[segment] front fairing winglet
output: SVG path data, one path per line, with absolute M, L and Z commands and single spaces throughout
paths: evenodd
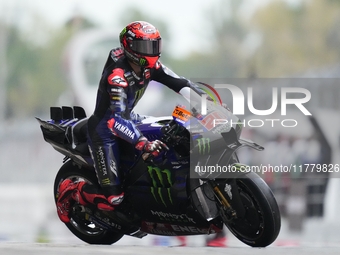
M 263 149 L 265 148 L 256 143 L 250 140 L 240 137 L 238 137 L 236 130 L 233 128 L 232 128 L 227 132 L 221 133 L 222 136 L 227 145 L 228 148 L 231 149 L 237 150 L 241 147 L 247 146 L 259 151 L 265 150 Z
M 263 149 L 265 148 L 252 141 L 247 139 L 242 138 L 238 138 L 238 136 L 235 129 L 231 128 L 228 132 L 221 133 L 222 136 L 227 148 L 223 151 L 218 160 L 215 159 L 217 165 L 226 165 L 231 163 L 230 160 L 231 159 L 233 154 L 237 152 L 240 149 L 244 147 L 249 147 L 259 151 L 265 150 Z M 240 173 L 242 176 L 245 172 L 241 172 L 234 175 L 229 175 L 234 177 L 235 178 L 240 177 Z M 209 174 L 208 176 L 204 176 L 205 178 L 209 178 Z M 216 173 L 215 174 L 216 178 L 217 177 L 221 174 L 218 174 L 216 177 Z M 211 164 L 214 165 L 216 164 Z
M 239 143 L 243 146 L 247 146 L 259 151 L 263 151 L 264 149 L 264 147 L 250 140 L 243 138 L 239 138 Z

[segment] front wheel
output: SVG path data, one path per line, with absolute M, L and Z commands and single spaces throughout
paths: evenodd
M 252 247 L 264 247 L 269 245 L 276 240 L 280 230 L 281 224 L 280 212 L 274 196 L 267 184 L 255 173 L 246 173 L 243 178 L 235 179 L 237 190 L 239 194 L 239 198 L 244 210 L 239 217 L 232 219 L 224 214 L 226 210 L 221 210 L 222 218 L 225 224 L 232 233 L 241 241 Z M 236 203 L 231 200 L 231 204 Z
M 123 234 L 116 233 L 102 228 L 97 224 L 89 219 L 86 212 L 80 204 L 76 203 L 72 207 L 70 211 L 70 222 L 65 224 L 72 233 L 80 239 L 85 242 L 91 244 L 106 244 L 108 245 L 116 242 L 122 238 Z M 93 169 L 81 168 L 81 170 L 78 166 L 74 165 L 72 161 L 68 161 L 62 166 L 57 175 L 55 179 L 54 188 L 54 196 L 56 203 L 59 195 L 59 187 L 61 182 L 67 179 L 69 179 L 74 182 L 85 181 L 90 183 L 94 185 L 98 185 L 97 178 Z

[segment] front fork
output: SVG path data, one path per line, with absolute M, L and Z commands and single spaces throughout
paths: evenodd
M 229 221 L 233 220 L 237 218 L 237 214 L 236 212 L 225 197 L 218 186 L 214 180 L 209 180 L 211 181 L 208 181 L 209 186 L 210 186 L 214 193 L 216 198 L 220 205 L 220 214 L 224 221 Z

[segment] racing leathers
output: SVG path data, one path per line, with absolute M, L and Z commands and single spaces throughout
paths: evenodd
M 82 203 L 95 203 L 101 209 L 113 209 L 113 205 L 118 205 L 123 199 L 124 194 L 121 186 L 122 178 L 122 174 L 119 170 L 120 160 L 120 142 L 124 140 L 131 144 L 139 146 L 149 142 L 143 136 L 136 126 L 140 118 L 138 115 L 131 114 L 133 109 L 143 95 L 150 81 L 153 80 L 163 84 L 177 93 L 184 87 L 190 87 L 196 89 L 196 86 L 186 79 L 178 76 L 169 69 L 163 65 L 158 60 L 153 68 L 146 68 L 142 69 L 141 76 L 137 76 L 124 54 L 122 48 L 116 48 L 111 51 L 104 67 L 98 89 L 96 105 L 93 115 L 88 119 L 88 139 L 90 151 L 92 156 L 101 191 L 87 183 L 76 186 L 82 189 L 73 192 L 71 197 Z M 63 212 L 61 209 L 58 216 L 64 221 L 68 217 L 62 219 Z M 64 210 L 66 217 L 68 212 Z M 80 193 L 81 199 L 78 198 Z
M 176 92 L 178 92 L 184 87 L 191 86 L 189 81 L 176 75 L 158 61 L 153 68 L 148 68 L 142 69 L 141 77 L 137 76 L 128 62 L 121 48 L 111 50 L 103 71 L 99 86 L 96 105 L 94 113 L 89 119 L 88 128 L 90 146 L 95 163 L 96 172 L 102 189 L 107 198 L 111 195 L 118 195 L 122 193 L 121 186 L 121 177 L 119 171 L 119 140 L 122 139 L 132 144 L 136 145 L 138 140 L 143 136 L 135 125 L 139 121 L 138 116 L 130 113 L 143 95 L 150 81 L 154 80 L 165 85 Z M 107 123 L 110 119 L 112 129 L 110 132 Z

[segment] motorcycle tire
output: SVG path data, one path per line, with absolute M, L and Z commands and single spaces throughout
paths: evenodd
M 226 217 L 221 217 L 228 228 L 239 240 L 248 245 L 254 247 L 266 247 L 275 241 L 280 231 L 281 223 L 280 212 L 275 198 L 271 190 L 262 178 L 261 178 L 255 173 L 249 172 L 243 178 L 235 179 L 238 190 L 245 212 L 242 216 L 231 220 L 226 220 Z
M 66 223 L 65 224 L 72 233 L 80 239 L 85 242 L 91 244 L 95 244 L 108 245 L 112 244 L 116 242 L 122 238 L 124 234 L 121 234 L 111 231 L 102 228 L 93 222 L 86 219 L 85 213 L 81 212 L 81 210 L 72 210 L 76 207 L 81 205 L 75 203 L 70 211 L 70 222 Z M 88 168 L 80 168 L 76 165 L 70 160 L 61 167 L 55 179 L 54 186 L 54 192 L 55 204 L 57 201 L 59 192 L 58 192 L 60 183 L 66 179 L 70 179 L 74 182 L 82 181 L 86 181 L 98 186 L 99 187 L 96 175 L 94 169 Z

